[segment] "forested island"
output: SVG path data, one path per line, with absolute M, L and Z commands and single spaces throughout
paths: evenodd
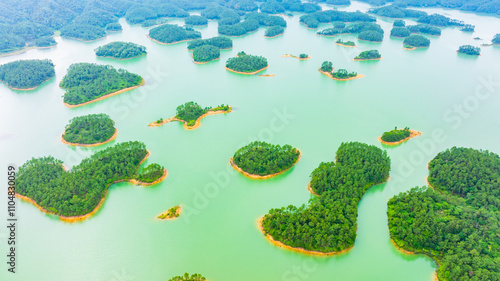
M 349 72 L 345 69 L 340 69 L 336 71 L 333 71 L 334 69 L 332 65 L 332 62 L 326 61 L 324 61 L 318 71 L 325 75 L 334 80 L 343 81 L 351 80 L 361 78 L 365 76 L 358 74 L 355 72 Z
M 386 181 L 389 176 L 390 160 L 386 152 L 374 146 L 357 142 L 341 143 L 334 162 L 321 163 L 311 174 L 310 189 L 320 196 L 309 199 L 309 204 L 296 207 L 292 205 L 277 209 L 272 209 L 263 218 L 261 222 L 262 230 L 272 242 L 289 249 L 311 254 L 326 255 L 337 254 L 353 247 L 356 237 L 357 221 L 357 206 L 366 190 L 372 186 Z
M 397 129 L 397 127 L 394 128 L 396 129 L 386 132 L 384 132 L 380 138 L 379 136 L 379 141 L 385 144 L 394 145 L 396 145 L 406 141 L 421 134 L 420 132 L 414 130 L 410 130 L 407 126 L 403 129 Z
M 354 60 L 358 61 L 373 60 L 379 60 L 382 58 L 381 55 L 378 50 L 367 50 L 369 51 L 364 51 L 354 58 Z
M 481 50 L 479 47 L 475 47 L 470 45 L 461 45 L 457 51 L 458 53 L 462 53 L 462 54 L 478 56 L 480 55 Z
M 69 66 L 68 72 L 60 83 L 60 87 L 67 90 L 64 96 L 64 101 L 65 105 L 72 107 L 84 105 L 99 100 L 136 88 L 144 84 L 144 79 L 140 76 L 122 69 L 117 70 L 110 65 L 101 65 L 89 63 L 76 63 Z
M 360 12 L 349 12 L 334 10 L 327 10 L 325 11 L 320 11 L 304 15 L 301 16 L 299 20 L 309 28 L 317 28 L 320 23 L 343 22 L 375 22 L 376 18 L 364 13 Z
M 193 51 L 193 58 L 194 62 L 198 64 L 202 64 L 207 63 L 213 60 L 218 60 L 220 57 L 220 50 L 218 47 L 211 45 L 201 45 L 203 46 L 196 47 Z
M 497 154 L 486 151 L 469 148 L 460 148 L 454 147 L 438 154 L 429 164 L 429 175 L 428 180 L 430 188 L 425 187 L 415 188 L 407 192 L 398 195 L 389 200 L 387 213 L 389 219 L 388 223 L 391 237 L 397 246 L 403 250 L 427 255 L 435 260 L 438 264 L 437 273 L 438 280 L 497 280 L 500 273 L 498 262 L 500 243 L 498 237 L 500 230 L 500 216 L 498 212 L 500 205 L 500 189 L 498 188 L 500 180 L 500 158 Z
M 336 23 L 333 28 L 328 28 L 317 32 L 317 34 L 322 36 L 333 37 L 337 35 L 344 34 L 353 34 L 358 33 L 358 39 L 362 40 L 378 42 L 382 41 L 384 32 L 382 28 L 378 24 L 369 22 L 360 22 L 358 23 L 354 23 L 349 25 L 341 24 Z
M 251 32 L 255 31 L 259 28 L 259 24 L 258 20 L 254 19 L 246 19 L 245 21 L 239 22 L 232 24 L 225 24 L 221 25 L 220 22 L 218 28 L 218 33 L 222 35 L 229 36 L 240 36 L 245 35 Z
M 207 107 L 203 108 L 198 104 L 192 101 L 191 101 L 177 107 L 175 116 L 170 118 L 164 119 L 162 118 L 156 121 L 149 124 L 150 127 L 155 127 L 160 126 L 173 121 L 179 121 L 184 123 L 184 129 L 194 129 L 198 128 L 201 124 L 201 119 L 205 117 L 205 116 L 224 113 L 228 113 L 232 111 L 231 107 L 227 105 L 222 105 L 215 107 Z
M 166 211 L 157 216 L 158 219 L 165 220 L 174 219 L 178 217 L 179 217 L 181 210 L 181 206 L 175 206 L 170 208 Z
M 109 186 L 114 183 L 136 179 L 138 168 L 149 154 L 144 144 L 140 142 L 125 142 L 102 150 L 83 160 L 69 171 L 65 171 L 62 161 L 49 156 L 30 160 L 20 167 L 16 184 L 16 191 L 18 196 L 38 206 L 44 212 L 58 215 L 62 220 L 71 221 L 83 219 L 95 213 L 104 200 Z
M 406 37 L 403 43 L 405 49 L 412 50 L 419 48 L 425 48 L 430 46 L 430 40 L 427 38 L 421 35 L 411 35 L 407 37 Z
M 201 33 L 198 31 L 196 31 L 189 27 L 181 27 L 177 25 L 168 24 L 164 24 L 157 27 L 153 28 L 149 31 L 149 37 L 156 42 L 162 44 L 169 44 L 176 43 L 189 40 L 201 38 Z
M 405 27 L 396 27 L 396 26 L 392 28 L 391 33 L 390 32 L 391 37 L 401 38 L 405 38 L 411 35 L 411 30 Z
M 130 42 L 115 41 L 99 47 L 94 50 L 98 57 L 105 57 L 119 59 L 129 59 L 145 55 L 147 53 L 145 46 L 140 45 Z
M 240 52 L 237 57 L 229 58 L 226 62 L 226 70 L 237 73 L 241 74 L 252 75 L 262 71 L 268 68 L 268 64 L 267 59 L 261 56 L 255 56 L 247 54 Z
M 280 26 L 272 26 L 267 29 L 266 30 L 264 36 L 267 38 L 271 38 L 279 36 L 283 34 L 285 29 L 284 27 Z
M 88 42 L 96 40 L 103 38 L 107 35 L 105 29 L 101 27 L 85 24 L 73 24 L 64 27 L 60 29 L 60 33 L 62 37 L 70 39 L 80 40 L 81 41 Z
M 182 276 L 176 276 L 168 280 L 169 281 L 205 281 L 206 279 L 205 277 L 200 274 L 190 274 L 186 273 Z
M 416 25 L 409 25 L 405 27 L 410 30 L 412 33 L 425 34 L 436 36 L 440 36 L 441 34 L 441 29 L 436 27 L 431 26 L 426 24 L 420 24 Z
M 167 170 L 162 166 L 156 163 L 152 163 L 143 169 L 139 172 L 137 174 L 134 179 L 130 180 L 131 183 L 138 185 L 146 186 L 150 186 L 160 182 L 164 180 L 166 178 L 167 174 Z
M 465 32 L 473 33 L 475 29 L 475 26 L 473 25 L 467 24 L 463 26 L 460 30 L 460 31 Z
M 233 43 L 231 39 L 231 38 L 224 36 L 219 36 L 215 37 L 206 39 L 199 39 L 193 40 L 188 43 L 187 49 L 189 50 L 193 50 L 197 47 L 199 47 L 205 45 L 211 45 L 216 47 L 222 50 L 225 49 L 230 49 L 233 47 Z
M 31 60 L 19 60 L 0 65 L 0 81 L 5 82 L 8 87 L 14 90 L 34 90 L 44 82 L 55 76 L 54 65 L 52 61 L 47 59 L 43 60 L 38 60 L 35 59 Z
M 238 149 L 230 160 L 231 165 L 237 170 L 250 178 L 259 179 L 266 179 L 280 174 L 286 171 L 296 164 L 300 160 L 301 153 L 299 150 L 289 145 L 280 146 L 258 141 L 255 141 L 239 149 Z
M 338 39 L 335 43 L 335 44 L 346 47 L 354 47 L 356 46 L 354 42 L 350 41 L 343 41 L 342 39 Z
M 114 122 L 107 114 L 90 114 L 87 115 L 75 117 L 70 120 L 62 136 L 62 140 L 67 144 L 85 146 L 97 146 L 111 141 L 117 137 L 117 130 L 114 126 Z
M 188 25 L 199 26 L 203 26 L 208 24 L 208 21 L 206 17 L 195 15 L 190 15 L 190 16 L 185 18 L 185 24 Z

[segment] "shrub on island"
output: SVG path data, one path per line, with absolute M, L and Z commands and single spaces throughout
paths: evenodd
M 101 65 L 89 63 L 77 63 L 70 66 L 67 73 L 64 77 L 60 84 L 60 87 L 67 90 L 63 98 L 65 103 L 71 105 L 77 105 L 91 101 L 114 92 L 122 90 L 127 88 L 141 85 L 144 79 L 140 76 L 122 69 L 117 70 L 110 65 Z
M 406 25 L 405 21 L 403 20 L 395 20 L 393 23 L 393 27 L 405 27 Z
M 265 32 L 264 36 L 267 37 L 275 37 L 283 34 L 285 29 L 281 26 L 270 26 Z
M 106 114 L 90 114 L 83 116 L 75 117 L 71 119 L 66 127 L 63 135 L 63 139 L 68 142 L 76 144 L 83 144 L 87 145 L 105 142 L 109 140 L 115 133 L 114 121 Z
M 500 45 L 500 33 L 498 34 L 496 34 L 492 40 L 492 44 L 496 45 Z
M 218 59 L 220 58 L 220 50 L 219 48 L 212 45 L 201 45 L 203 46 L 196 47 L 193 51 L 193 60 L 196 62 L 203 63 Z
M 467 24 L 463 26 L 460 30 L 460 31 L 465 32 L 474 32 L 475 30 L 475 26 L 473 25 Z
M 299 55 L 300 60 L 301 59 L 304 59 L 309 58 L 308 54 L 305 54 L 303 53 Z
M 407 47 L 411 48 L 416 47 L 414 48 L 425 47 L 429 47 L 430 45 L 430 40 L 427 38 L 421 35 L 416 35 L 414 34 L 407 37 L 406 38 L 403 42 L 404 46 Z
M 193 40 L 188 43 L 187 49 L 189 50 L 193 50 L 198 47 L 205 45 L 211 45 L 216 47 L 220 49 L 230 49 L 233 47 L 233 43 L 231 39 L 231 38 L 224 36 L 219 36 L 215 37 L 206 39 L 199 39 Z
M 378 50 L 367 50 L 369 51 L 364 51 L 359 54 L 359 55 L 355 57 L 355 60 L 369 60 L 380 59 L 381 57 L 381 55 Z
M 268 67 L 267 59 L 261 56 L 256 56 L 245 54 L 240 55 L 239 53 L 237 57 L 229 58 L 226 63 L 226 68 L 238 72 L 251 73 L 262 70 Z
M 176 206 L 169 208 L 167 211 L 163 213 L 158 216 L 159 219 L 171 219 L 179 217 L 180 206 Z M 180 279 L 181 280 L 195 280 L 193 279 Z M 179 279 L 175 279 L 175 280 L 179 280 Z
M 460 53 L 468 55 L 472 55 L 479 56 L 480 54 L 481 49 L 479 47 L 475 47 L 470 45 L 461 45 L 457 51 L 459 53 Z
M 397 142 L 409 137 L 410 137 L 411 133 L 409 128 L 407 126 L 403 129 L 397 129 L 397 127 L 393 130 L 389 131 L 382 134 L 381 139 L 382 141 L 391 143 L 392 142 Z
M 187 127 L 191 127 L 195 125 L 197 119 L 203 115 L 210 111 L 229 111 L 231 108 L 227 105 L 221 105 L 213 108 L 207 107 L 203 108 L 195 102 L 191 101 L 179 106 L 178 106 L 176 110 L 176 114 L 175 118 L 180 120 L 186 122 Z
M 179 42 L 184 40 L 197 39 L 201 38 L 201 33 L 192 29 L 188 27 L 181 27 L 177 25 L 168 24 L 164 24 L 157 27 L 153 28 L 149 31 L 149 37 L 161 43 L 166 43 L 166 44 Z
M 405 26 L 413 33 L 427 34 L 429 35 L 440 36 L 441 34 L 441 29 L 439 28 L 424 24 L 419 24 L 417 25 L 411 25 Z
M 102 57 L 109 57 L 119 59 L 126 59 L 141 56 L 146 54 L 146 48 L 147 47 L 130 42 L 115 41 L 99 47 L 94 50 L 97 56 Z
M 208 23 L 208 21 L 206 17 L 196 15 L 192 15 L 190 16 L 185 18 L 185 24 L 188 25 L 201 26 L 209 24 Z
M 85 24 L 71 24 L 61 28 L 60 31 L 61 36 L 67 38 L 71 39 L 75 39 L 85 41 L 91 41 L 96 40 L 102 38 L 106 36 L 106 32 L 103 28 L 96 26 Z
M 156 181 L 161 178 L 164 174 L 164 172 L 165 168 L 162 166 L 156 163 L 152 163 L 146 167 L 139 173 L 135 177 L 136 180 L 142 183 L 152 183 Z
M 235 165 L 245 172 L 251 175 L 266 176 L 282 172 L 290 168 L 298 161 L 300 154 L 299 150 L 289 145 L 275 145 L 264 142 L 255 141 L 237 150 L 233 156 L 232 160 Z
M 352 46 L 352 47 L 356 46 L 354 42 L 350 41 L 344 41 L 341 39 L 339 39 L 335 42 L 338 44 L 348 46 Z
M 200 274 L 194 274 L 190 275 L 187 273 L 186 273 L 182 276 L 176 276 L 168 280 L 169 281 L 204 281 L 207 279 L 204 277 Z
M 253 19 L 247 19 L 247 20 L 230 25 L 220 25 L 219 23 L 218 29 L 218 33 L 223 35 L 230 36 L 241 36 L 254 31 L 258 29 L 259 27 L 259 23 L 257 20 Z
M 53 37 L 51 36 L 46 36 L 38 38 L 35 41 L 35 46 L 38 47 L 48 47 L 56 45 L 57 43 Z
M 29 90 L 37 87 L 49 79 L 55 76 L 54 65 L 51 60 L 46 59 L 44 60 L 19 60 L 0 65 L 0 81 L 6 83 L 9 88 L 16 89 Z
M 391 33 L 390 33 L 392 37 L 403 38 L 405 38 L 411 35 L 411 31 L 408 28 L 404 27 L 394 27 L 393 29 L 392 27 Z
M 355 77 L 358 75 L 356 72 L 350 72 L 350 73 L 345 69 L 339 69 L 335 72 L 332 72 L 330 73 L 332 77 L 343 80 Z
M 333 66 L 332 62 L 328 61 L 324 61 L 321 66 L 320 69 L 321 71 L 330 73 L 331 72 L 333 71 Z
M 383 182 L 388 179 L 390 167 L 390 160 L 386 152 L 374 146 L 356 142 L 342 143 L 337 152 L 335 162 L 321 163 L 311 174 L 310 189 L 320 197 L 310 199 L 309 204 L 298 207 L 291 205 L 285 208 L 272 209 L 264 217 L 262 223 L 263 231 L 274 239 L 288 246 L 305 250 L 326 253 L 343 251 L 352 247 L 356 238 L 357 221 L 357 210 L 358 204 L 366 190 L 372 186 Z
M 383 39 L 383 33 L 373 30 L 366 30 L 359 33 L 358 38 L 358 39 L 366 41 L 375 42 L 381 42 Z

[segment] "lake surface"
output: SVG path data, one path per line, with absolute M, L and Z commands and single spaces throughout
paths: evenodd
M 193 64 L 185 42 L 169 46 L 157 44 L 147 38 L 147 28 L 127 25 L 121 18 L 124 30 L 98 41 L 88 43 L 58 38 L 56 48 L 29 51 L 19 55 L 0 58 L 0 64 L 19 59 L 49 58 L 56 64 L 56 77 L 34 91 L 17 93 L 0 84 L 0 153 L 3 170 L 10 164 L 21 165 L 30 158 L 52 155 L 71 167 L 94 152 L 120 142 L 135 140 L 144 142 L 152 153 L 146 164 L 155 162 L 165 166 L 169 174 L 163 182 L 153 187 L 139 187 L 126 183 L 112 185 L 104 204 L 96 215 L 79 223 L 64 223 L 54 216 L 45 214 L 29 203 L 17 201 L 17 273 L 13 275 L 7 272 L 3 256 L 0 280 L 165 280 L 185 272 L 200 273 L 212 281 L 299 280 L 371 281 L 430 280 L 437 265 L 426 256 L 402 254 L 391 244 L 387 224 L 387 202 L 390 198 L 415 186 L 423 186 L 428 173 L 426 165 L 438 152 L 453 146 L 480 148 L 500 153 L 500 67 L 500 47 L 483 47 L 481 57 L 469 57 L 455 53 L 460 45 L 487 42 L 500 30 L 500 19 L 441 9 L 423 9 L 429 12 L 437 12 L 476 25 L 476 33 L 464 33 L 455 28 L 444 28 L 441 37 L 431 37 L 431 48 L 412 51 L 403 51 L 402 40 L 389 38 L 392 20 L 383 18 L 377 20 L 386 32 L 383 43 L 357 42 L 356 35 L 338 36 L 356 42 L 357 48 L 346 48 L 333 44 L 338 38 L 325 38 L 299 24 L 299 15 L 286 19 L 288 24 L 284 35 L 273 39 L 264 38 L 264 29 L 243 37 L 233 38 L 234 49 L 221 52 L 221 59 L 204 65 Z M 310 173 L 323 161 L 332 161 L 340 144 L 347 141 L 359 141 L 386 149 L 393 163 L 389 182 L 369 188 L 359 204 L 357 240 L 351 252 L 335 257 L 312 257 L 279 248 L 269 243 L 257 229 L 256 220 L 273 208 L 307 203 L 310 196 L 307 187 Z M 63 90 L 57 87 L 71 63 L 94 62 L 126 69 L 145 77 L 146 86 L 92 104 L 72 109 L 62 104 Z M 298 164 L 286 173 L 268 180 L 252 180 L 232 169 L 228 161 L 237 149 L 253 140 L 293 145 L 304 153 Z M 77 148 L 61 144 L 60 137 L 70 118 L 91 113 L 107 113 L 116 123 L 119 135 L 115 141 L 100 147 Z M 173 116 L 178 105 L 193 100 L 204 106 L 233 105 L 233 113 L 206 117 L 198 129 L 188 132 L 178 121 L 154 129 L 147 126 L 152 121 Z M 240 51 L 267 57 L 270 66 L 263 74 L 275 74 L 275 77 L 243 76 L 224 70 L 225 61 Z M 147 46 L 148 56 L 126 61 L 96 58 L 93 50 L 100 45 L 117 40 L 133 42 Z M 396 147 L 385 147 L 376 138 L 396 126 L 420 130 L 422 135 Z M 324 60 L 331 60 L 335 68 L 344 68 L 366 75 L 361 79 L 344 82 L 334 81 L 316 71 Z M 179 219 L 172 221 L 156 221 L 154 216 L 179 203 L 185 208 Z M 378 49 L 384 58 L 380 61 L 356 62 L 352 60 L 360 51 Z M 199 28 L 205 38 L 217 36 L 217 23 L 211 20 L 207 27 Z M 3 184 L 0 218 L 6 223 L 7 215 L 6 184 Z M 0 229 L 0 253 L 8 251 L 6 227 Z M 312 59 L 305 61 L 280 57 L 286 54 L 308 53 Z M 366 11 L 370 5 L 355 2 L 342 10 Z M 6 173 L 2 171 L 2 182 L 7 183 Z M 475 41 L 476 35 L 486 40 Z

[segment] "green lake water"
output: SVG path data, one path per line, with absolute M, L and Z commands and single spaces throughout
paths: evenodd
M 126 183 L 112 185 L 104 204 L 96 215 L 79 223 L 64 223 L 54 216 L 45 214 L 29 203 L 17 201 L 17 274 L 7 273 L 6 255 L 8 249 L 6 227 L 0 227 L 1 280 L 97 280 L 109 281 L 140 280 L 165 280 L 185 272 L 200 273 L 212 281 L 297 280 L 373 281 L 430 280 L 437 265 L 426 256 L 402 254 L 391 244 L 387 224 L 387 202 L 390 198 L 415 186 L 423 186 L 428 173 L 426 165 L 438 152 L 453 146 L 475 147 L 500 153 L 500 67 L 500 47 L 483 47 L 481 57 L 469 57 L 455 53 L 460 45 L 487 42 L 500 30 L 500 19 L 441 9 L 424 9 L 429 12 L 437 12 L 476 25 L 476 33 L 464 33 L 455 28 L 444 28 L 441 37 L 431 37 L 431 48 L 412 51 L 403 51 L 402 40 L 389 38 L 392 20 L 379 18 L 386 35 L 382 43 L 357 42 L 356 35 L 339 36 L 357 43 L 357 48 L 346 48 L 335 45 L 336 38 L 325 38 L 299 24 L 299 16 L 286 17 L 288 25 L 283 36 L 266 40 L 263 29 L 243 37 L 233 38 L 234 49 L 221 52 L 221 59 L 204 65 L 193 64 L 185 42 L 168 46 L 155 43 L 146 37 L 147 29 L 129 25 L 121 18 L 124 30 L 98 41 L 86 43 L 58 38 L 56 48 L 29 51 L 19 55 L 0 58 L 0 64 L 19 59 L 49 58 L 55 63 L 56 77 L 32 92 L 17 92 L 0 85 L 0 153 L 3 170 L 10 164 L 21 165 L 30 158 L 52 155 L 71 167 L 93 152 L 120 142 L 135 140 L 144 142 L 152 153 L 146 163 L 159 163 L 168 170 L 168 177 L 158 185 L 145 188 Z M 307 187 L 310 173 L 323 161 L 332 161 L 339 144 L 348 141 L 359 141 L 386 149 L 393 163 L 389 182 L 370 188 L 359 203 L 357 239 L 354 247 L 349 253 L 331 257 L 312 257 L 279 248 L 269 243 L 257 229 L 255 221 L 270 209 L 307 203 L 310 196 Z M 62 104 L 63 90 L 57 87 L 71 63 L 94 62 L 126 69 L 145 77 L 146 86 L 86 106 L 70 109 Z M 228 160 L 237 149 L 253 140 L 293 145 L 304 153 L 298 164 L 286 173 L 268 180 L 252 180 L 231 169 Z M 116 123 L 119 135 L 115 141 L 100 147 L 76 148 L 61 144 L 60 138 L 66 124 L 73 117 L 92 113 L 107 113 Z M 154 129 L 147 126 L 152 121 L 173 116 L 178 105 L 193 100 L 204 106 L 233 105 L 233 113 L 206 117 L 198 129 L 187 131 L 177 121 Z M 275 77 L 243 76 L 224 70 L 225 61 L 241 50 L 268 58 L 269 68 L 262 74 L 275 74 Z M 147 46 L 148 56 L 126 61 L 96 58 L 93 49 L 115 40 L 129 41 Z M 397 147 L 385 147 L 376 138 L 396 126 L 419 130 L 424 134 Z M 334 81 L 316 71 L 324 60 L 332 61 L 335 68 L 344 68 L 366 75 L 361 79 L 344 82 Z M 172 221 L 156 221 L 154 216 L 179 203 L 185 208 L 179 219 Z M 351 60 L 362 51 L 376 48 L 383 56 L 382 61 L 358 62 Z M 7 219 L 6 172 L 1 172 L 3 190 L 0 205 L 0 217 L 3 226 Z M 217 36 L 217 23 L 211 20 L 207 27 L 199 28 L 205 38 Z M 312 59 L 305 61 L 280 57 L 285 54 L 308 53 Z M 366 11 L 370 6 L 357 2 L 342 10 Z M 486 40 L 475 41 L 476 35 Z

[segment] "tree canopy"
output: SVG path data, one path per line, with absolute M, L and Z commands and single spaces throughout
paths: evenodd
M 391 36 L 394 37 L 404 38 L 410 36 L 411 34 L 411 30 L 405 27 L 393 27 L 391 31 Z
M 500 33 L 498 34 L 496 34 L 492 40 L 492 43 L 496 45 L 500 45 Z
M 153 28 L 149 31 L 149 37 L 161 43 L 173 43 L 191 39 L 197 39 L 201 38 L 201 33 L 192 29 L 188 27 L 181 27 L 177 25 L 168 24 L 164 24 L 157 27 Z
M 193 51 L 193 60 L 196 62 L 207 62 L 220 58 L 220 50 L 219 48 L 212 45 L 201 45 L 203 46 L 196 47 Z
M 378 59 L 382 57 L 381 56 L 378 50 L 367 50 L 369 51 L 364 51 L 359 54 L 359 55 L 355 57 L 355 59 L 362 60 L 374 59 Z
M 441 34 L 441 29 L 436 27 L 431 26 L 426 24 L 420 24 L 416 25 L 409 25 L 405 27 L 410 30 L 413 33 L 429 34 L 430 35 L 440 36 Z
M 193 126 L 198 118 L 204 114 L 210 111 L 218 111 L 220 110 L 227 111 L 231 108 L 227 105 L 222 105 L 215 107 L 211 107 L 213 108 L 207 107 L 203 108 L 195 102 L 191 101 L 177 107 L 176 111 L 176 115 L 175 117 L 186 122 L 188 127 Z
M 284 27 L 280 26 L 272 26 L 267 29 L 266 30 L 264 36 L 268 37 L 272 37 L 280 35 L 284 33 Z
M 205 45 L 211 45 L 219 48 L 220 49 L 229 49 L 233 47 L 233 43 L 231 38 L 224 36 L 216 36 L 218 37 L 214 37 L 206 39 L 198 39 L 190 41 L 187 46 L 188 50 L 193 50 L 197 47 L 199 47 Z
M 463 53 L 463 54 L 479 56 L 481 51 L 482 50 L 478 47 L 476 47 L 469 45 L 461 45 L 457 51 L 459 53 Z
M 43 37 L 37 38 L 35 41 L 35 46 L 40 47 L 48 47 L 58 44 L 52 36 L 45 36 Z
M 0 81 L 6 83 L 9 87 L 19 89 L 28 89 L 37 87 L 47 80 L 55 76 L 54 65 L 51 60 L 46 59 L 44 60 L 38 60 L 20 60 L 0 65 Z
M 233 24 L 227 25 L 223 25 L 219 24 L 218 29 L 218 33 L 223 35 L 230 36 L 241 36 L 254 31 L 258 29 L 259 27 L 259 21 L 255 19 L 247 19 L 247 20 Z
M 192 274 L 186 273 L 182 276 L 176 276 L 168 280 L 171 281 L 205 281 L 206 279 L 205 277 L 200 274 Z
M 409 128 L 407 127 L 403 128 L 405 129 L 400 129 L 394 128 L 396 129 L 386 132 L 385 132 L 382 134 L 381 139 L 386 142 L 397 142 L 406 138 L 410 136 L 411 133 Z
M 248 72 L 248 73 L 257 71 L 267 67 L 268 65 L 267 59 L 261 56 L 257 56 L 246 54 L 242 55 L 238 55 L 237 57 L 229 58 L 226 62 L 226 67 L 232 70 L 240 72 Z
M 110 139 L 114 134 L 116 130 L 114 126 L 114 122 L 107 114 L 90 114 L 87 115 L 75 117 L 71 119 L 65 129 L 63 137 L 67 142 L 81 144 L 92 144 L 104 142 Z
M 115 41 L 99 47 L 94 50 L 97 56 L 104 57 L 108 57 L 120 59 L 124 59 L 131 58 L 139 56 L 146 54 L 146 47 L 130 42 Z
M 403 43 L 405 46 L 414 47 L 429 47 L 430 45 L 430 40 L 427 38 L 421 35 L 411 35 L 407 37 L 406 37 Z
M 324 11 L 320 11 L 305 15 L 300 16 L 300 22 L 305 24 L 308 28 L 317 28 L 319 25 L 319 23 L 340 22 L 375 22 L 376 18 L 369 15 L 358 11 L 356 12 L 349 12 L 334 10 L 328 10 Z
M 60 29 L 61 35 L 63 37 L 85 41 L 91 41 L 96 40 L 102 38 L 106 36 L 106 31 L 102 27 L 85 24 L 73 24 L 71 25 L 67 25 Z
M 192 15 L 190 16 L 185 18 L 185 24 L 188 25 L 200 26 L 209 24 L 208 23 L 208 21 L 206 17 L 196 15 Z
M 136 180 L 143 183 L 151 183 L 159 179 L 163 176 L 164 172 L 164 167 L 156 163 L 152 163 L 143 169 L 139 172 L 137 174 L 135 177 Z

